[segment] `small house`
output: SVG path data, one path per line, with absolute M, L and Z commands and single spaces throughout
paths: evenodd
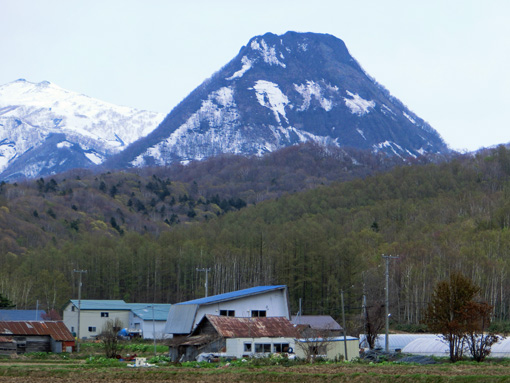
M 218 316 L 206 314 L 191 334 L 186 337 L 175 338 L 170 347 L 170 358 L 174 361 L 188 361 L 195 360 L 199 354 L 208 353 L 220 355 L 233 358 L 237 358 L 268 355 L 274 353 L 292 352 L 299 333 L 286 317 L 238 317 Z
M 124 300 L 80 300 L 71 300 L 64 306 L 63 313 L 63 321 L 70 331 L 77 336 L 79 333 L 80 339 L 85 339 L 96 338 L 101 332 L 108 320 L 119 320 L 122 325 L 119 329 L 127 326 L 129 322 L 129 317 L 130 309 Z M 78 310 L 80 307 L 80 329 L 78 332 Z
M 0 355 L 21 354 L 28 352 L 51 352 L 56 353 L 67 352 L 71 352 L 75 344 L 74 338 L 63 322 L 59 321 L 0 321 Z
M 131 333 L 140 333 L 140 336 L 145 339 L 160 339 L 164 338 L 164 332 L 168 315 L 171 305 L 169 304 L 128 304 L 131 308 L 131 312 L 129 318 L 129 326 L 127 331 Z
M 245 318 L 283 317 L 290 321 L 290 312 L 288 300 L 288 293 L 286 285 L 277 285 L 275 286 L 260 286 L 231 292 L 174 304 L 169 311 L 165 331 L 170 337 L 179 336 L 185 336 L 190 334 L 207 314 L 218 316 Z

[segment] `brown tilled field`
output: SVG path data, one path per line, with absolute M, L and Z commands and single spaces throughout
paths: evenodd
M 350 364 L 311 365 L 287 367 L 274 366 L 245 368 L 241 367 L 223 366 L 212 368 L 201 368 L 170 366 L 151 368 L 105 367 L 90 366 L 80 362 L 55 363 L 47 362 L 38 363 L 3 361 L 0 364 L 0 382 L 20 382 L 47 383 L 54 382 L 95 383 L 104 382 L 123 383 L 148 381 L 153 382 L 213 382 L 217 383 L 228 382 L 348 382 L 389 382 L 393 383 L 408 382 L 510 382 L 510 367 L 500 364 L 483 363 L 479 364 L 441 364 L 424 366 L 389 364 L 378 365 Z

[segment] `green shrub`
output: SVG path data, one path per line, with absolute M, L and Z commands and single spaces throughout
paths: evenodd
M 124 364 L 123 363 L 116 359 L 111 358 L 107 358 L 103 356 L 92 356 L 86 359 L 86 364 L 101 365 L 99 366 L 117 367 L 124 366 Z

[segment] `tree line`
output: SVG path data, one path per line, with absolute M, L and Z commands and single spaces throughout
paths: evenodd
M 510 194 L 510 152 L 504 146 L 472 156 L 461 156 L 448 162 L 419 165 L 404 165 L 387 172 L 349 181 L 334 183 L 260 202 L 199 222 L 162 227 L 157 230 L 138 230 L 142 224 L 126 225 L 128 214 L 116 220 L 125 233 L 121 233 L 104 220 L 96 219 L 87 223 L 91 230 L 74 230 L 68 227 L 66 236 L 56 230 L 50 234 L 54 239 L 41 243 L 23 242 L 24 252 L 0 251 L 0 292 L 20 308 L 32 308 L 37 300 L 49 309 L 60 309 L 67 300 L 77 296 L 77 278 L 72 269 L 87 269 L 82 291 L 83 299 L 124 299 L 129 302 L 177 302 L 204 296 L 204 276 L 197 268 L 210 267 L 208 295 L 259 285 L 286 284 L 289 288 L 291 311 L 297 312 L 299 299 L 303 301 L 303 314 L 329 314 L 336 318 L 341 317 L 340 290 L 344 290 L 346 308 L 352 328 L 361 319 L 364 295 L 369 307 L 380 305 L 383 271 L 382 254 L 399 255 L 390 266 L 390 307 L 393 325 L 411 325 L 421 323 L 435 285 L 453 272 L 461 272 L 480 286 L 480 296 L 491 305 L 493 319 L 510 321 L 509 257 L 510 243 L 510 206 L 507 201 Z M 134 197 L 164 193 L 164 178 L 149 187 L 142 186 Z M 110 194 L 110 183 L 105 180 L 106 188 L 80 197 L 88 201 Z M 17 188 L 8 185 L 0 211 L 0 221 L 9 213 L 8 192 Z M 128 203 L 130 195 L 121 191 L 130 181 L 118 187 L 113 197 Z M 58 219 L 63 220 L 59 206 L 52 207 Z M 98 205 L 98 212 L 112 211 Z M 68 203 L 76 203 L 75 193 Z M 152 225 L 161 225 L 161 220 L 154 220 Z M 38 208 L 39 215 L 47 210 Z

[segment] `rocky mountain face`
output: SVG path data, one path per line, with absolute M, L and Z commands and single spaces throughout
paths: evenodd
M 164 165 L 176 162 L 185 163 L 225 153 L 259 155 L 302 142 L 313 142 L 341 147 L 353 147 L 405 158 L 415 158 L 425 154 L 444 154 L 450 150 L 436 131 L 367 74 L 349 53 L 344 43 L 332 35 L 289 32 L 280 36 L 270 33 L 252 38 L 236 57 L 195 90 L 170 112 L 158 128 L 106 162 L 107 166 L 119 168 Z
M 108 157 L 121 151 L 134 141 L 154 130 L 165 117 L 161 114 L 113 105 L 73 92 L 61 88 L 49 82 L 34 83 L 22 79 L 0 86 L 0 179 L 5 180 L 37 177 L 61 172 L 73 168 L 83 168 L 100 164 Z

